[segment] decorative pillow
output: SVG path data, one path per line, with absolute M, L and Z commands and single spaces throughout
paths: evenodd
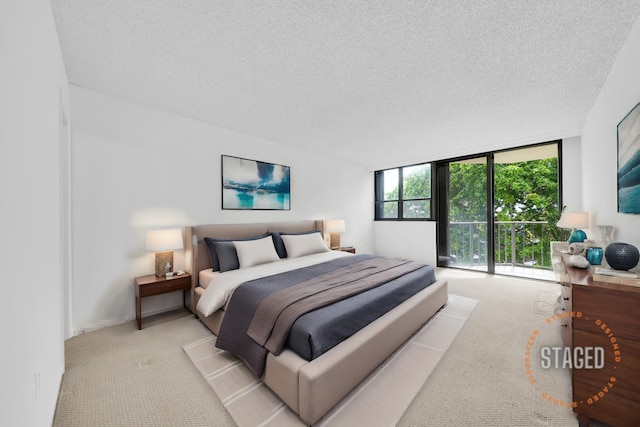
M 219 267 L 219 271 L 223 272 L 231 270 L 239 269 L 239 263 L 237 253 L 233 241 L 218 241 L 213 243 L 218 259 Z
M 252 240 L 260 239 L 269 236 L 269 233 L 263 233 L 263 234 L 246 238 L 240 239 L 217 239 L 206 237 L 205 236 L 204 240 L 208 248 L 213 271 L 220 271 L 220 263 L 216 248 L 214 243 L 219 242 L 247 241 Z M 234 252 L 233 256 L 237 257 Z M 235 252 L 235 245 L 233 248 Z M 225 265 L 230 265 L 229 263 Z
M 245 268 L 261 264 L 263 264 L 281 260 L 276 251 L 271 236 L 266 237 L 261 239 L 248 241 L 234 241 L 233 243 L 236 249 L 240 268 Z
M 287 252 L 283 241 L 281 237 L 283 235 L 302 235 L 316 233 L 320 234 L 321 232 L 317 230 L 302 232 L 297 233 L 275 232 L 272 233 L 273 240 L 274 242 L 275 248 L 280 258 L 287 258 Z
M 309 233 L 311 234 L 293 235 L 282 235 L 281 237 L 285 246 L 288 258 L 296 258 L 301 256 L 330 251 L 326 244 L 319 233 Z

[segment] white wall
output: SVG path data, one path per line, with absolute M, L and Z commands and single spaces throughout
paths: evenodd
M 582 194 L 582 178 L 583 174 L 582 167 L 582 145 L 580 137 L 564 138 L 562 144 L 562 174 L 563 206 L 566 206 L 566 212 L 584 212 Z
M 73 325 L 76 333 L 135 318 L 133 277 L 154 272 L 154 255 L 144 251 L 145 233 L 149 228 L 214 223 L 235 223 L 343 218 L 348 232 L 342 235 L 342 244 L 355 246 L 358 252 L 370 252 L 372 248 L 371 232 L 373 211 L 372 174 L 363 168 L 201 122 L 71 85 L 70 99 L 73 122 L 72 161 L 73 209 Z M 232 155 L 291 166 L 291 211 L 243 211 L 221 210 L 221 185 L 220 166 L 222 154 Z M 156 313 L 182 304 L 181 296 L 177 293 L 147 298 L 143 301 L 143 314 Z M 175 268 L 184 269 L 184 251 L 175 251 Z
M 599 225 L 614 225 L 614 239 L 640 246 L 640 215 L 617 214 L 617 186 L 616 182 L 617 160 L 617 124 L 640 100 L 640 22 L 640 18 L 635 24 L 628 38 L 618 56 L 584 126 L 582 138 L 583 170 L 583 202 L 585 210 L 591 213 L 591 223 Z
M 376 221 L 373 226 L 374 238 L 374 253 L 381 256 L 395 257 L 404 258 L 426 263 L 435 266 L 437 265 L 436 230 L 436 221 Z
M 66 112 L 67 82 L 50 4 L 47 0 L 3 0 L 0 4 L 0 139 L 2 146 L 0 165 L 2 192 L 0 203 L 0 228 L 3 268 L 0 322 L 2 333 L 2 356 L 0 390 L 0 426 L 46 426 L 52 423 L 60 382 L 64 369 L 63 284 L 61 266 L 67 261 L 62 259 L 60 202 L 62 188 L 60 184 L 60 152 L 62 131 L 61 118 Z

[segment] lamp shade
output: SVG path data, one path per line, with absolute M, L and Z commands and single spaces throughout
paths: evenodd
M 584 212 L 563 212 L 557 224 L 558 227 L 563 228 L 570 228 L 574 229 L 589 228 L 589 214 Z
M 165 251 L 177 249 L 183 249 L 183 243 L 182 230 L 178 228 L 172 229 L 151 230 L 147 232 L 146 245 L 146 250 L 151 251 Z
M 325 231 L 331 233 L 341 233 L 345 232 L 346 228 L 345 227 L 345 221 L 343 220 L 328 220 L 325 225 Z

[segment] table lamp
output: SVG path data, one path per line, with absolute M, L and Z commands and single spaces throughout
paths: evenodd
M 173 272 L 173 249 L 183 249 L 183 243 L 182 230 L 178 228 L 172 229 L 151 230 L 147 232 L 146 241 L 146 251 L 155 251 L 155 274 L 159 277 L 165 276 L 169 272 Z
M 567 243 L 582 242 L 587 238 L 586 233 L 580 229 L 589 227 L 589 214 L 584 212 L 563 212 L 557 224 L 558 227 L 563 228 L 572 229 L 572 232 Z
M 336 249 L 340 248 L 340 233 L 345 232 L 345 220 L 328 220 L 325 224 L 325 233 L 329 234 L 327 243 L 328 243 L 330 249 Z

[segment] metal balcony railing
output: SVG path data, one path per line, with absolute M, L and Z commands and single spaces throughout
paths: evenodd
M 495 223 L 495 262 L 497 267 L 503 265 L 552 270 L 550 247 L 551 235 L 548 231 L 550 226 L 547 221 L 501 221 Z M 450 252 L 449 256 L 452 264 L 462 267 L 476 268 L 487 265 L 487 222 L 470 221 L 472 222 L 450 222 Z

